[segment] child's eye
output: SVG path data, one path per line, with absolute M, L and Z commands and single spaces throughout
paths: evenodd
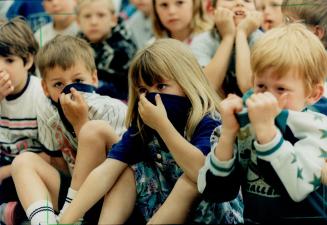
M 181 5 L 185 2 L 183 1 L 177 1 L 178 6 L 179 5 Z
M 168 6 L 168 4 L 166 3 L 162 3 L 158 6 L 165 8 L 169 7 Z
M 76 79 L 75 78 L 74 83 L 82 83 L 84 81 L 81 79 Z
M 98 13 L 98 17 L 102 18 L 106 16 L 105 15 L 104 13 Z
M 285 92 L 287 90 L 283 87 L 278 87 L 277 90 L 279 92 Z
M 142 87 L 141 86 L 138 90 L 139 95 L 140 94 L 148 92 L 147 91 L 147 89 Z
M 266 88 L 264 84 L 257 84 L 255 87 L 255 91 L 256 93 L 260 92 L 260 93 L 264 92 Z
M 161 90 L 166 88 L 168 86 L 165 84 L 159 83 L 157 86 L 158 90 Z
M 53 87 L 57 88 L 58 89 L 62 89 L 64 86 L 65 85 L 61 82 L 57 82 L 55 83 L 54 83 Z
M 87 19 L 91 18 L 91 14 L 84 14 L 83 17 Z
M 7 58 L 4 60 L 8 63 L 13 63 L 14 61 L 15 60 L 11 58 Z

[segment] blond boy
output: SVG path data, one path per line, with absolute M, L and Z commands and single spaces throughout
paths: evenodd
M 323 199 L 316 198 L 316 193 L 322 193 L 324 188 L 320 181 L 321 171 L 325 163 L 327 144 L 326 138 L 327 116 L 310 110 L 309 106 L 315 104 L 322 96 L 324 89 L 324 80 L 327 73 L 327 57 L 325 49 L 317 37 L 300 24 L 291 24 L 286 26 L 270 30 L 254 45 L 251 55 L 251 63 L 254 75 L 253 83 L 254 93 L 247 95 L 243 100 L 235 95 L 229 95 L 221 104 L 222 126 L 218 127 L 217 132 L 214 136 L 216 140 L 211 152 L 208 156 L 198 178 L 198 188 L 201 193 L 219 199 L 233 198 L 241 186 L 244 200 L 244 220 L 253 223 L 288 223 L 293 222 L 297 224 L 325 222 L 326 216 L 324 212 L 315 211 L 325 204 Z M 249 117 L 237 116 L 234 114 L 243 112 L 246 106 Z

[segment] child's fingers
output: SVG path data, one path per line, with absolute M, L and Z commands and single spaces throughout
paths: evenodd
M 11 85 L 11 82 L 9 78 L 9 75 L 7 73 L 3 73 L 1 74 L 0 83 L 1 88 L 2 87 L 6 85 L 6 83 L 7 85 L 9 81 Z
M 71 100 L 75 101 L 79 103 L 84 101 L 84 99 L 82 95 L 74 88 L 73 87 L 70 89 L 71 93 Z
M 159 94 L 156 94 L 155 96 L 156 106 L 163 107 L 165 106 L 163 104 L 161 98 Z

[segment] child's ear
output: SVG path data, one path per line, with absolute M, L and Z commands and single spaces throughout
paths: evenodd
M 91 76 L 92 76 L 92 82 L 94 85 L 94 86 L 98 87 L 98 81 L 97 70 L 94 70 L 94 71 Z
M 312 89 L 311 93 L 306 99 L 307 104 L 311 105 L 315 103 L 323 96 L 324 92 L 324 85 L 322 84 L 317 84 L 319 85 L 315 85 Z
M 34 62 L 34 58 L 32 54 L 29 54 L 28 59 L 27 57 L 27 61 L 26 61 L 24 66 L 27 71 L 31 68 Z
M 313 28 L 313 31 L 316 36 L 321 40 L 322 40 L 325 35 L 326 32 L 324 28 L 319 25 L 315 25 Z
M 46 96 L 49 97 L 50 96 L 47 85 L 44 79 L 45 78 L 42 78 L 41 83 L 43 90 Z
M 112 28 L 116 26 L 118 22 L 118 16 L 114 13 L 116 12 L 112 12 L 111 19 L 111 26 Z

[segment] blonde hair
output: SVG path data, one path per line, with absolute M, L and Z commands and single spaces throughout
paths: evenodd
M 219 98 L 213 89 L 209 84 L 200 66 L 187 45 L 177 40 L 171 39 L 159 39 L 149 46 L 137 53 L 131 64 L 128 77 L 129 79 L 129 94 L 128 109 L 126 121 L 126 125 L 130 126 L 132 122 L 136 119 L 138 124 L 139 130 L 142 132 L 143 123 L 138 113 L 138 88 L 141 78 L 149 85 L 164 79 L 170 79 L 175 80 L 182 89 L 186 96 L 190 101 L 192 106 L 191 109 L 186 127 L 186 138 L 190 139 L 196 127 L 205 114 L 209 113 L 213 113 L 218 110 Z
M 324 29 L 324 36 L 321 41 L 322 41 L 326 49 L 327 47 L 327 4 L 326 0 L 283 0 L 282 7 L 282 11 L 284 15 L 287 12 L 298 17 L 298 19 L 302 21 L 305 25 L 309 25 L 313 26 L 317 25 Z
M 211 29 L 213 25 L 212 21 L 207 17 L 202 6 L 202 4 L 201 0 L 192 0 L 193 5 L 192 20 L 190 26 L 191 30 L 191 34 L 195 34 L 203 32 Z M 156 0 L 153 0 L 152 5 L 153 9 L 152 18 L 152 24 L 154 33 L 156 37 L 156 38 L 160 38 L 171 37 L 170 31 L 167 30 L 164 26 L 160 20 L 160 19 L 156 10 Z
M 30 27 L 29 26 L 22 17 L 16 17 L 11 20 L 6 20 L 0 19 L 0 55 L 6 57 L 11 55 L 20 57 L 23 61 L 25 65 L 28 60 L 30 55 L 35 56 L 39 48 L 39 46 Z
M 307 91 L 310 91 L 315 85 L 320 84 L 324 81 L 327 74 L 327 54 L 325 49 L 319 39 L 302 24 L 297 23 L 293 23 L 272 29 L 263 35 L 254 45 L 251 52 L 251 65 L 254 76 L 260 76 L 267 68 L 273 68 L 275 72 L 281 76 L 286 73 L 295 68 L 297 69 L 301 77 L 304 79 Z
M 76 11 L 77 17 L 80 13 L 82 8 L 86 5 L 96 1 L 100 1 L 98 0 L 77 0 L 77 4 L 75 9 Z M 112 0 L 104 0 L 107 2 L 109 11 L 114 14 L 115 14 L 115 8 Z
M 58 35 L 51 40 L 42 47 L 38 53 L 36 57 L 36 64 L 40 71 L 41 75 L 44 80 L 48 71 L 58 66 L 64 70 L 68 69 L 75 65 L 79 61 L 84 63 L 86 69 L 92 73 L 96 70 L 96 68 L 93 54 L 93 50 L 90 46 L 85 40 L 75 37 L 68 35 Z

